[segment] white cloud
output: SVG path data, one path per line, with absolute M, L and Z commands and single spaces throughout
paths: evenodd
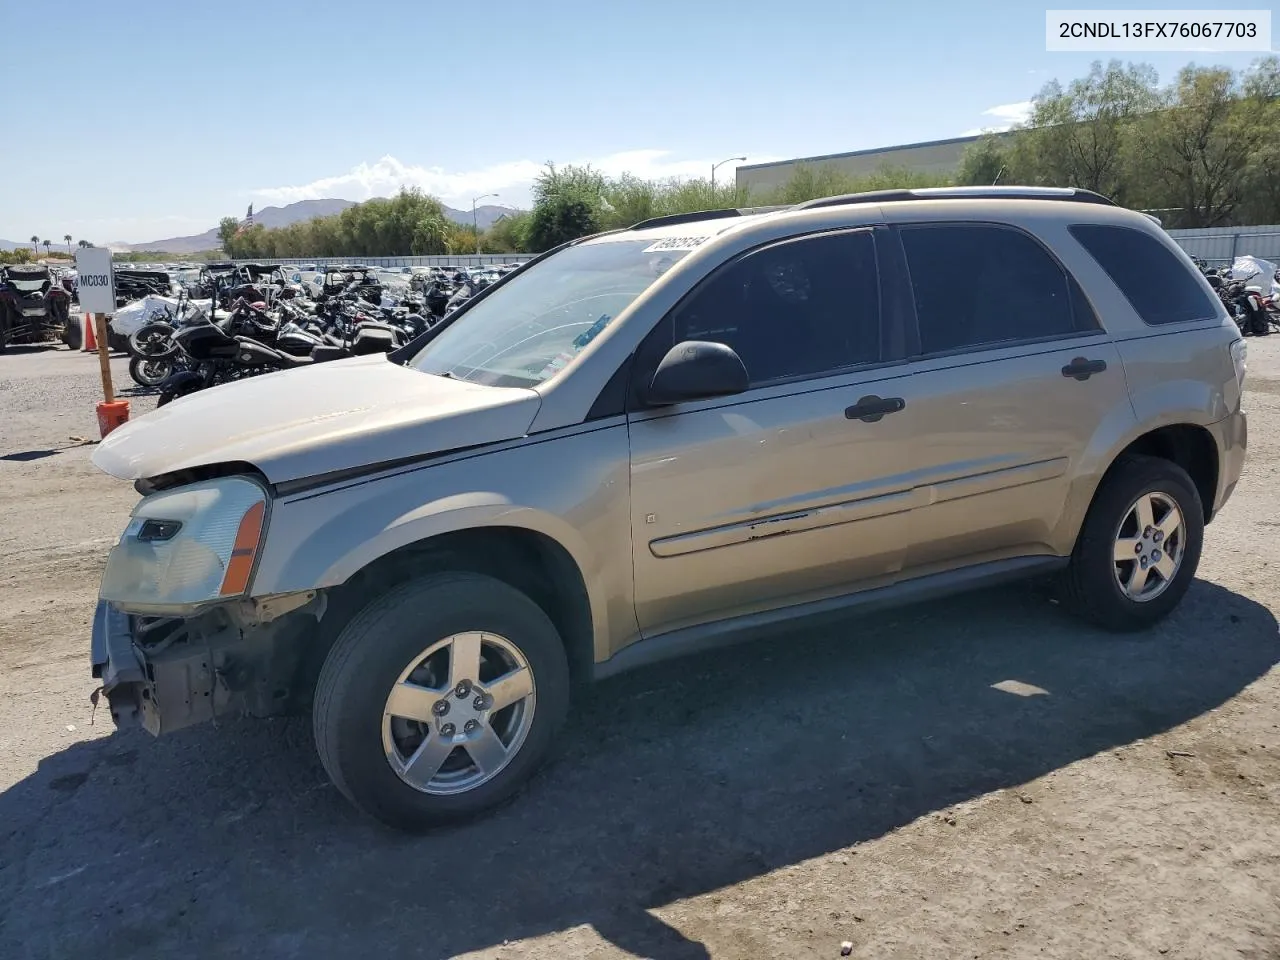
M 1023 101 L 995 106 L 983 111 L 983 116 L 992 116 L 1009 125 L 1024 122 L 1030 117 L 1033 107 L 1031 99 Z
M 976 136 L 984 134 L 1007 131 L 1017 124 L 1025 122 L 1030 117 L 1033 107 L 1032 100 L 1018 102 L 994 106 L 982 112 L 982 116 L 989 116 L 995 118 L 997 122 L 965 130 L 958 136 Z
M 546 165 L 532 160 L 510 161 L 471 170 L 449 171 L 442 168 L 407 164 L 388 154 L 373 163 L 362 162 L 344 174 L 319 179 L 306 184 L 255 189 L 251 194 L 268 202 L 285 204 L 308 199 L 338 198 L 359 201 L 393 195 L 402 187 L 416 187 L 452 206 L 469 206 L 471 197 L 497 192 L 498 197 L 490 202 L 513 206 L 527 206 L 530 201 L 530 186 Z M 630 173 L 645 179 L 709 177 L 712 160 L 674 158 L 670 150 L 642 149 L 615 153 L 602 157 L 565 161 L 576 164 L 588 164 L 610 176 Z M 717 171 L 717 177 L 731 177 L 734 164 L 726 164 Z M 747 162 L 764 162 L 783 158 L 754 156 Z

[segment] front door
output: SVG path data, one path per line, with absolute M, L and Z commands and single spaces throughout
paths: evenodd
M 883 361 L 882 293 L 872 230 L 851 230 L 785 241 L 749 253 L 719 269 L 665 318 L 637 355 L 636 377 L 647 377 L 667 348 L 683 340 L 714 340 L 731 346 L 743 358 L 752 382 L 748 392 L 735 396 L 629 413 L 636 610 L 642 634 L 647 635 L 845 592 L 852 586 L 891 583 L 902 563 L 910 495 L 908 440 L 892 402 L 878 405 L 868 399 L 901 399 L 905 367 Z

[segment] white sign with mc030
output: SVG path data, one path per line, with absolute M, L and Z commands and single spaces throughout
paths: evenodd
M 82 312 L 97 314 L 114 314 L 116 307 L 112 254 L 108 248 L 81 248 L 76 254 L 77 283 L 78 295 Z

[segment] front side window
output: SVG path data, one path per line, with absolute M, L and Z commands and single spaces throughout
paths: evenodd
M 712 276 L 672 313 L 672 343 L 693 340 L 720 342 L 732 347 L 743 360 L 753 385 L 789 378 L 818 376 L 880 359 L 880 298 L 874 239 L 869 230 L 802 238 L 770 246 L 739 259 Z
M 567 248 L 515 276 L 476 304 L 422 348 L 407 364 L 423 372 L 492 386 L 534 387 L 564 368 L 604 329 L 666 271 L 690 251 L 659 249 L 652 239 L 627 239 L 588 243 Z
M 901 235 L 910 273 L 923 354 L 929 354 L 1069 335 L 1094 325 L 1074 282 L 1037 241 L 1015 229 L 989 224 L 931 224 L 903 227 Z

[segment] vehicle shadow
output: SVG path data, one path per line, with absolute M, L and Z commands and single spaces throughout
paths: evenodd
M 607 681 L 574 714 L 560 755 L 515 802 L 477 823 L 423 837 L 393 835 L 356 814 L 323 777 L 303 721 L 241 721 L 153 740 L 139 733 L 83 742 L 41 761 L 38 770 L 0 795 L 0 953 L 8 957 L 256 956 L 447 956 L 583 925 L 636 956 L 706 957 L 708 952 L 646 911 L 865 841 L 957 802 L 1019 784 L 1099 752 L 1165 731 L 1225 702 L 1280 661 L 1276 619 L 1265 607 L 1212 583 L 1197 580 L 1178 614 L 1151 633 L 1119 638 L 1083 627 L 1029 587 L 1008 588 L 793 633 Z

